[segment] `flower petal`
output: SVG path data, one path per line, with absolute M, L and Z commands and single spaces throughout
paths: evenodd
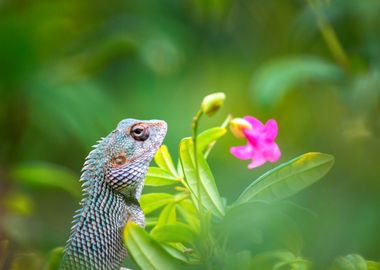
M 251 144 L 253 147 L 257 147 L 259 144 L 261 134 L 260 131 L 253 129 L 244 129 L 243 132 L 245 136 L 248 141 L 248 144 Z
M 252 162 L 248 164 L 248 168 L 251 169 L 256 168 L 254 167 L 258 167 L 262 165 L 266 162 L 265 158 L 260 154 L 262 153 L 256 153 L 252 159 Z
M 256 118 L 252 116 L 244 116 L 243 118 L 251 124 L 253 129 L 260 130 L 263 128 L 264 128 L 264 126 L 262 122 Z
M 252 158 L 253 152 L 253 148 L 251 147 L 252 146 L 248 144 L 245 146 L 241 146 L 231 147 L 230 150 L 231 154 L 232 154 L 236 157 L 240 159 L 244 160 Z
M 264 158 L 268 161 L 273 162 L 271 163 L 278 161 L 281 156 L 281 152 L 277 144 L 275 143 L 270 143 L 272 144 L 267 144 L 265 148 L 262 153 Z
M 273 142 L 277 136 L 278 132 L 278 127 L 277 122 L 273 119 L 271 119 L 266 122 L 264 130 L 264 135 L 266 139 L 267 140 Z
M 245 116 L 244 118 L 251 126 L 251 128 L 243 128 L 240 130 L 244 134 L 239 134 L 240 136 L 243 135 L 247 140 L 247 146 L 241 146 L 233 147 L 229 150 L 234 156 L 240 159 L 252 159 L 252 160 L 248 167 L 250 169 L 263 165 L 267 161 L 271 162 L 275 162 L 281 157 L 281 152 L 278 146 L 275 142 L 278 132 L 278 126 L 276 120 L 272 119 L 268 120 L 265 125 L 260 121 L 254 117 L 250 116 Z

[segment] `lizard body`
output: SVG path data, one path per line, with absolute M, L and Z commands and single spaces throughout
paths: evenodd
M 138 201 L 143 188 L 145 175 L 150 162 L 161 144 L 166 134 L 167 126 L 164 121 L 155 120 L 143 121 L 132 119 L 125 119 L 118 124 L 117 128 L 99 142 L 89 154 L 84 164 L 81 177 L 84 195 L 80 204 L 81 206 L 74 217 L 72 230 L 66 246 L 61 266 L 61 270 L 98 270 L 112 270 L 119 269 L 127 254 L 122 237 L 122 230 L 129 219 L 141 226 L 145 226 L 145 218 Z

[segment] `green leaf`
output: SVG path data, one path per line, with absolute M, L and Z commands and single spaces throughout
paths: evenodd
M 174 196 L 170 194 L 164 193 L 150 193 L 148 194 L 144 194 L 141 196 L 140 203 L 142 209 L 145 214 L 148 214 L 162 207 L 167 204 L 174 202 Z
M 172 256 L 177 259 L 182 261 L 186 263 L 190 263 L 190 262 L 186 256 L 185 256 L 184 252 L 182 252 L 176 248 L 171 245 L 173 244 L 170 244 L 160 243 L 163 248 Z
M 64 251 L 64 247 L 57 247 L 50 251 L 47 264 L 46 264 L 44 269 L 47 270 L 54 270 L 59 269 L 59 268 Z
M 176 223 L 176 203 L 171 203 L 167 205 L 166 205 L 162 211 L 161 212 L 159 216 L 157 224 L 155 228 L 159 227 L 166 224 L 171 224 Z
M 145 226 L 147 227 L 151 227 L 156 226 L 157 222 L 158 222 L 158 218 L 156 217 L 146 217 L 145 222 Z
M 156 164 L 161 168 L 169 172 L 176 178 L 178 178 L 178 175 L 173 162 L 170 154 L 166 145 L 162 145 L 158 150 L 155 155 L 154 159 Z
M 145 180 L 145 185 L 148 186 L 162 186 L 176 184 L 178 183 L 178 179 L 170 173 L 165 170 L 161 168 L 155 167 L 149 167 L 147 173 Z
M 224 128 L 219 127 L 215 127 L 206 130 L 199 134 L 197 138 L 197 145 L 198 151 L 202 152 L 205 151 L 208 146 L 213 142 L 214 142 L 226 134 L 226 129 Z
M 216 216 L 220 218 L 224 216 L 224 207 L 220 196 L 216 186 L 214 178 L 208 165 L 202 153 L 198 151 L 198 156 L 197 158 L 198 162 L 200 183 L 198 183 L 198 178 L 196 172 L 195 165 L 195 161 L 193 151 L 193 142 L 191 138 L 186 138 L 181 141 L 180 146 L 180 156 L 185 176 L 188 184 L 193 196 L 195 199 L 194 203 L 197 204 L 199 193 L 201 197 L 200 200 L 204 208 L 209 211 Z M 200 190 L 198 193 L 198 184 L 200 186 Z
M 162 242 L 178 242 L 191 244 L 194 243 L 195 234 L 191 227 L 185 224 L 181 223 L 176 223 L 174 224 L 165 224 L 152 230 L 151 234 L 157 241 Z
M 254 269 L 267 270 L 278 269 L 305 270 L 311 269 L 311 262 L 300 257 L 295 256 L 294 254 L 286 250 L 279 250 L 275 251 L 272 251 L 261 253 L 257 255 L 253 258 L 251 268 Z
M 155 240 L 142 228 L 135 224 L 130 221 L 126 226 L 124 230 L 124 240 L 128 250 L 129 254 L 139 267 L 140 268 L 146 270 L 159 270 L 163 269 L 168 270 L 173 270 L 182 269 L 180 261 L 173 257 Z
M 357 254 L 350 254 L 348 255 L 336 258 L 333 264 L 329 269 L 330 270 L 368 270 L 368 267 L 367 262 L 364 258 Z
M 265 64 L 260 68 L 252 79 L 251 90 L 254 100 L 258 100 L 260 104 L 270 107 L 275 105 L 287 92 L 294 89 L 301 84 L 310 81 L 315 81 L 319 82 L 337 80 L 341 78 L 343 73 L 341 69 L 337 66 L 322 59 L 314 57 L 288 57 L 274 60 Z
M 34 163 L 30 164 L 20 165 L 12 169 L 10 173 L 12 179 L 23 184 L 35 187 L 42 188 L 56 188 L 67 192 L 76 198 L 81 198 L 81 190 L 79 181 L 79 177 L 66 168 L 51 164 L 47 163 Z
M 200 227 L 200 222 L 198 214 L 196 209 L 193 203 L 190 199 L 185 199 L 180 202 L 177 206 L 178 211 L 179 213 L 183 218 L 195 231 L 199 231 Z
M 177 166 L 177 171 L 180 178 L 183 178 L 184 176 L 183 170 L 182 166 L 181 161 L 182 160 L 178 159 Z
M 292 195 L 312 184 L 324 176 L 331 168 L 334 162 L 334 157 L 331 155 L 320 153 L 312 152 L 300 156 L 290 161 L 280 165 L 261 176 L 245 189 L 236 202 L 237 204 L 255 200 L 262 200 L 273 201 L 283 199 Z

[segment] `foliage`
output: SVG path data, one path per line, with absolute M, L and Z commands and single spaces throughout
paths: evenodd
M 297 206 L 289 205 L 283 207 L 277 202 L 298 192 L 322 178 L 330 169 L 334 161 L 333 156 L 321 153 L 308 153 L 280 165 L 261 176 L 245 189 L 234 203 L 228 204 L 220 195 L 216 182 L 205 155 L 209 153 L 215 144 L 225 133 L 226 122 L 220 127 L 209 128 L 198 135 L 197 130 L 202 113 L 198 113 L 193 122 L 193 136 L 180 140 L 178 168 L 174 164 L 167 147 L 163 145 L 154 158 L 158 167 L 150 167 L 146 184 L 156 187 L 176 184 L 171 193 L 147 193 L 142 196 L 141 205 L 144 212 L 148 214 L 150 231 L 149 235 L 135 224 L 126 225 L 124 238 L 130 255 L 141 269 L 174 269 L 179 267 L 179 260 L 183 261 L 181 267 L 192 265 L 199 268 L 224 269 L 228 263 L 225 258 L 238 256 L 239 252 L 245 252 L 250 265 L 256 269 L 284 269 L 289 266 L 293 269 L 310 269 L 311 263 L 300 256 L 302 248 L 302 235 L 298 224 L 287 212 Z M 288 250 L 264 252 L 268 244 L 267 236 L 275 237 L 276 248 L 288 248 Z M 246 242 L 245 249 L 236 251 L 233 246 L 237 239 Z M 236 261 L 235 268 L 240 269 L 247 267 L 247 261 Z M 172 253 L 164 249 L 170 245 Z
M 377 236 L 380 225 L 379 204 L 380 128 L 379 124 L 380 44 L 380 0 L 275 0 L 259 1 L 225 0 L 183 1 L 161 0 L 123 1 L 117 0 L 103 1 L 13 1 L 5 0 L 0 2 L 0 268 L 42 269 L 50 259 L 50 252 L 67 240 L 74 211 L 78 208 L 79 185 L 78 181 L 83 161 L 95 141 L 106 134 L 123 118 L 165 119 L 170 129 L 165 143 L 171 151 L 174 168 L 150 169 L 144 193 L 157 195 L 157 204 L 152 204 L 147 220 L 148 232 L 157 224 L 159 214 L 167 205 L 168 220 L 175 218 L 196 231 L 179 240 L 190 246 L 187 239 L 200 233 L 200 222 L 192 194 L 185 199 L 176 196 L 187 183 L 178 160 L 178 139 L 187 135 L 194 108 L 209 89 L 226 92 L 229 100 L 220 112 L 233 111 L 237 115 L 252 114 L 263 120 L 275 118 L 279 124 L 278 144 L 282 147 L 281 164 L 301 155 L 305 149 L 335 154 L 334 168 L 322 182 L 292 197 L 293 202 L 313 210 L 308 210 L 283 200 L 263 203 L 253 202 L 239 205 L 232 211 L 225 207 L 233 205 L 241 192 L 273 166 L 269 164 L 252 172 L 228 153 L 227 149 L 238 142 L 228 134 L 218 141 L 218 147 L 205 153 L 225 212 L 224 218 L 211 216 L 211 224 L 215 232 L 234 228 L 229 239 L 228 252 L 222 253 L 226 268 L 236 269 L 237 261 L 243 270 L 253 268 L 255 257 L 264 254 L 265 263 L 295 260 L 311 262 L 314 269 L 328 269 L 336 257 L 346 258 L 346 254 L 360 254 L 370 269 L 377 269 L 380 251 Z M 182 261 L 200 264 L 188 248 L 180 251 L 171 244 L 164 244 L 165 250 Z M 235 215 L 248 220 L 246 228 L 217 225 Z M 202 124 L 206 133 L 224 119 L 221 112 Z M 280 211 L 285 211 L 295 222 L 290 221 Z M 250 226 L 255 216 L 258 226 Z M 250 235 L 239 233 L 248 230 Z

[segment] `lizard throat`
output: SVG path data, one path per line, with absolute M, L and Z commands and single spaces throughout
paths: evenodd
M 123 195 L 115 193 L 105 182 L 100 182 L 96 181 L 94 186 L 81 203 L 82 208 L 78 210 L 74 218 L 74 225 L 65 249 L 65 255 L 63 261 L 63 269 L 102 269 L 109 270 L 118 269 L 127 255 L 127 252 L 123 243 L 122 232 L 124 226 L 128 219 L 128 206 Z

